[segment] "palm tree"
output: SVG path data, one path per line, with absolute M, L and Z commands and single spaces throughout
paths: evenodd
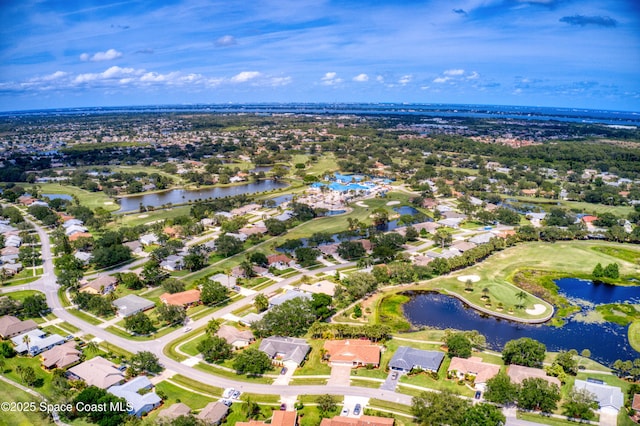
M 97 352 L 99 349 L 97 343 L 94 341 L 89 341 L 85 347 L 85 350 L 88 351 L 93 352 Z
M 29 352 L 29 344 L 31 340 L 29 335 L 27 334 L 28 335 L 24 335 L 22 341 L 26 344 L 27 348 L 27 352 Z
M 486 287 L 482 289 L 483 296 L 481 297 L 484 299 L 488 299 L 488 297 L 490 290 L 489 291 L 488 287 Z
M 521 291 L 516 294 L 516 297 L 520 300 L 520 304 L 519 305 L 521 309 L 524 309 L 525 306 L 524 301 L 527 299 L 528 295 L 527 293 L 521 290 Z

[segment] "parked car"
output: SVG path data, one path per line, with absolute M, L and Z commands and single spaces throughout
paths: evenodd
M 221 401 L 223 402 L 222 403 L 228 407 L 232 407 L 231 406 L 233 402 L 233 401 L 226 399 Z
M 232 399 L 238 399 L 240 397 L 241 393 L 241 392 L 236 390 L 236 391 L 233 392 L 231 396 Z
M 280 406 L 280 410 L 282 411 L 286 411 L 286 407 L 287 408 L 285 403 L 282 403 Z
M 225 390 L 223 394 L 223 398 L 227 398 L 231 397 L 231 396 L 235 391 L 235 389 L 233 388 L 229 388 Z
M 397 372 L 393 372 L 391 376 L 392 381 L 393 380 L 396 380 L 398 376 L 398 373 Z
M 359 415 L 361 411 L 361 404 L 356 404 L 354 408 L 353 413 L 355 415 Z
M 282 375 L 286 374 L 288 370 L 287 371 L 287 367 L 283 367 L 280 372 L 281 376 Z
M 481 391 L 476 391 L 474 397 L 474 398 L 479 400 L 481 396 Z
M 349 409 L 345 407 L 345 408 L 342 409 L 340 416 L 348 416 L 349 414 Z
M 185 327 L 184 330 L 185 333 L 190 331 L 193 329 L 190 327 Z

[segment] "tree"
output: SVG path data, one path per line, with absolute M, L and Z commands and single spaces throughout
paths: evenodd
M 309 247 L 302 247 L 295 250 L 295 256 L 298 262 L 301 266 L 306 267 L 313 265 L 318 261 L 316 259 L 322 254 L 319 250 Z
M 415 227 L 411 226 L 408 226 L 405 231 L 405 237 L 407 241 L 416 241 L 419 236 L 419 234 Z
M 274 236 L 280 235 L 286 232 L 287 228 L 286 223 L 276 219 L 271 218 L 264 221 L 265 226 L 269 235 Z
M 331 316 L 335 311 L 331 308 L 332 298 L 328 294 L 317 293 L 313 294 L 311 299 L 309 302 L 312 312 L 318 320 L 324 320 Z
M 154 287 L 163 281 L 169 275 L 161 269 L 159 263 L 155 260 L 150 260 L 144 264 L 141 274 L 144 284 L 150 287 L 152 286 Z
M 23 343 L 25 343 L 25 344 L 27 348 L 27 352 L 29 352 L 29 345 L 31 341 L 31 339 L 29 335 L 27 334 L 25 334 L 22 339 Z
M 568 395 L 562 407 L 563 411 L 563 414 L 570 418 L 575 418 L 585 420 L 591 420 L 595 418 L 594 410 L 598 409 L 599 405 L 594 394 L 593 394 L 586 389 L 573 389 Z
M 466 412 L 471 407 L 471 402 L 463 399 L 448 390 L 444 390 L 440 393 L 434 392 L 423 392 L 418 396 L 412 398 L 412 412 L 418 424 L 423 425 L 461 425 L 464 420 Z
M 541 365 L 544 359 L 546 351 L 546 346 L 542 343 L 530 338 L 526 337 L 510 341 L 505 344 L 502 355 L 505 365 L 514 364 L 532 367 L 537 367 Z
M 269 303 L 268 299 L 264 294 L 260 293 L 259 292 L 254 299 L 254 304 L 258 312 L 262 312 L 268 309 L 269 305 Z
M 10 358 L 14 357 L 16 355 L 16 351 L 13 348 L 11 343 L 7 341 L 0 341 L 0 355 L 3 359 Z
M 80 417 L 87 417 L 92 422 L 96 423 L 100 426 L 115 426 L 124 424 L 128 416 L 126 408 L 127 404 L 126 400 L 115 396 L 102 389 L 95 386 L 89 386 L 80 392 L 74 399 L 74 406 L 79 407 L 105 407 L 105 410 L 101 410 L 91 409 L 74 411 L 73 414 Z M 122 407 L 121 411 L 114 409 Z
M 221 362 L 231 357 L 232 351 L 231 345 L 226 342 L 226 340 L 217 336 L 210 336 L 198 343 L 197 350 L 202 354 L 205 361 L 210 363 Z
M 504 416 L 499 408 L 491 404 L 483 403 L 474 405 L 466 411 L 463 421 L 460 425 L 463 426 L 489 426 L 504 425 L 506 421 L 506 417 Z
M 216 252 L 224 257 L 231 256 L 240 252 L 243 248 L 243 242 L 235 237 L 226 234 L 219 237 L 216 241 Z
M 557 408 L 557 404 L 560 399 L 560 390 L 556 384 L 552 384 L 541 378 L 525 378 L 522 383 L 519 390 L 517 399 L 519 407 L 528 410 L 538 410 L 549 413 L 553 411 Z
M 515 401 L 518 387 L 516 384 L 512 383 L 508 375 L 503 372 L 501 372 L 492 378 L 487 380 L 486 389 L 484 396 L 487 401 L 493 402 L 499 404 L 509 404 Z
M 200 253 L 190 253 L 183 257 L 184 267 L 190 271 L 195 271 L 199 270 L 203 268 L 207 265 L 206 256 Z
M 268 261 L 267 257 L 264 253 L 258 252 L 253 252 L 249 257 L 250 261 L 255 264 L 259 266 L 264 266 L 268 265 Z
M 616 263 L 611 263 L 613 264 L 608 264 L 604 269 L 603 273 L 605 277 L 614 279 L 618 279 L 619 277 L 619 265 Z
M 256 375 L 260 375 L 271 369 L 271 360 L 267 354 L 255 348 L 248 348 L 237 355 L 233 363 L 233 367 L 239 374 Z
M 23 301 L 22 306 L 22 312 L 25 316 L 30 317 L 39 317 L 43 313 L 49 310 L 49 308 L 43 295 L 38 293 L 31 296 L 26 297 Z
M 448 337 L 446 341 L 448 356 L 452 358 L 453 357 L 468 358 L 471 356 L 471 347 L 472 349 L 471 341 L 462 333 L 455 333 Z
M 604 276 L 604 270 L 601 264 L 599 262 L 595 267 L 592 273 L 592 276 L 595 278 L 600 278 Z
M 438 228 L 440 229 L 437 229 L 433 237 L 434 241 L 438 246 L 439 244 L 443 250 L 445 246 L 446 246 L 450 245 L 452 241 L 452 237 L 451 233 L 447 230 L 443 228 Z
M 168 277 L 162 282 L 162 286 L 165 291 L 171 294 L 182 292 L 185 290 L 185 286 L 184 282 L 172 277 Z
M 186 315 L 186 311 L 184 307 L 175 305 L 162 304 L 156 308 L 156 312 L 159 320 L 164 321 L 169 325 L 179 324 L 185 321 Z
M 366 252 L 363 246 L 360 242 L 350 241 L 342 241 L 338 247 L 337 252 L 339 256 L 345 259 L 349 260 L 353 259 L 360 258 L 366 254 Z
M 228 288 L 227 288 L 218 282 L 215 282 L 207 279 L 202 285 L 201 292 L 201 300 L 203 304 L 208 305 L 212 305 L 220 303 L 228 298 Z
M 22 381 L 28 386 L 33 386 L 38 380 L 34 369 L 30 366 L 22 367 L 20 364 L 16 369 L 16 370 L 20 376 Z
M 321 417 L 326 417 L 328 413 L 333 412 L 337 407 L 337 399 L 333 395 L 325 394 L 324 395 L 320 395 L 316 398 L 315 402 L 316 402 L 321 413 Z
M 120 244 L 106 247 L 97 247 L 93 252 L 92 262 L 98 269 L 105 268 L 119 264 L 129 260 L 132 258 L 131 252 L 129 248 Z
M 374 226 L 379 227 L 381 227 L 387 224 L 389 220 L 389 214 L 386 209 L 385 209 L 381 207 L 374 210 L 372 216 Z
M 151 333 L 156 330 L 150 318 L 142 312 L 140 312 L 126 318 L 125 319 L 124 327 L 129 331 L 135 334 L 146 335 Z
M 144 284 L 137 274 L 132 272 L 126 273 L 117 273 L 118 282 L 123 285 L 127 288 L 133 290 L 137 290 L 142 288 Z
M 222 322 L 218 319 L 213 319 L 209 320 L 206 327 L 206 331 L 208 335 L 213 336 L 217 333 L 220 327 L 221 323 Z
M 554 364 L 561 366 L 563 370 L 566 374 L 575 375 L 578 373 L 578 361 L 575 357 L 578 351 L 572 350 L 570 351 L 562 351 L 555 357 Z
M 303 335 L 316 320 L 316 317 L 309 302 L 299 298 L 294 298 L 270 309 L 261 320 L 255 322 L 250 326 L 255 335 L 259 337 L 265 337 L 274 335 L 298 337 Z
M 162 365 L 161 365 L 157 356 L 151 352 L 147 351 L 141 351 L 131 356 L 130 363 L 130 370 L 133 376 L 139 375 L 144 372 L 154 374 L 160 373 L 163 369 Z

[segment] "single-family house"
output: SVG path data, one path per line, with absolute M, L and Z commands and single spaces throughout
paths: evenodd
M 78 232 L 69 236 L 69 241 L 73 242 L 78 240 L 82 238 L 85 238 L 89 239 L 93 238 L 92 234 L 88 232 Z
M 155 234 L 149 233 L 150 234 L 145 234 L 139 237 L 139 240 L 142 245 L 147 246 L 149 245 L 158 244 L 159 240 L 158 238 Z
M 585 389 L 595 395 L 601 412 L 609 413 L 617 415 L 624 404 L 624 397 L 620 388 L 602 383 L 600 381 L 588 380 L 585 381 L 576 379 L 574 386 L 575 390 Z
M 326 359 L 327 357 L 331 365 L 347 365 L 353 367 L 365 366 L 370 365 L 375 367 L 379 367 L 381 348 L 379 345 L 375 345 L 369 340 L 346 339 L 348 340 L 333 340 L 325 341 L 324 346 Z
M 487 380 L 497 375 L 500 370 L 500 366 L 483 362 L 481 357 L 472 357 L 465 359 L 466 358 L 452 357 L 448 372 L 451 376 L 455 375 L 457 378 L 462 379 L 467 375 L 471 375 L 475 377 L 474 382 L 476 389 L 483 391 L 485 390 Z
M 72 340 L 60 345 L 52 348 L 42 353 L 42 364 L 46 369 L 57 368 L 65 368 L 80 361 L 81 351 L 75 348 L 76 342 Z
M 632 401 L 631 408 L 636 411 L 640 411 L 640 394 L 634 394 Z
M 191 409 L 187 404 L 181 403 L 175 403 L 163 410 L 158 413 L 158 419 L 165 421 L 171 421 L 176 419 L 182 416 L 187 416 L 191 413 Z
M 235 349 L 237 349 L 245 347 L 255 340 L 253 333 L 249 330 L 239 330 L 233 326 L 225 325 L 221 325 L 216 334 L 218 337 L 222 338 Z
M 200 300 L 200 290 L 196 289 L 192 289 L 181 292 L 172 294 L 168 293 L 164 293 L 160 296 L 160 300 L 164 303 L 169 305 L 173 305 L 186 307 L 197 304 Z
M 311 348 L 304 339 L 288 337 L 273 336 L 263 339 L 260 345 L 259 350 L 266 353 L 272 360 L 275 364 L 281 364 L 289 362 L 300 365 L 304 360 Z
M 279 270 L 283 270 L 293 266 L 295 262 L 287 256 L 283 254 L 275 254 L 267 256 L 267 259 L 269 267 L 273 267 Z
M 115 385 L 108 388 L 107 392 L 125 399 L 129 409 L 128 413 L 139 417 L 151 411 L 162 403 L 161 399 L 154 391 L 150 391 L 154 386 L 146 376 L 139 376 L 121 385 Z M 146 391 L 144 394 L 139 391 Z
M 88 386 L 96 386 L 102 389 L 106 389 L 121 382 L 125 379 L 123 372 L 118 369 L 116 365 L 100 356 L 97 356 L 73 367 L 68 370 L 68 376 L 73 379 L 78 380 L 84 380 Z
M 67 229 L 72 226 L 82 226 L 84 225 L 83 221 L 72 217 L 70 218 L 66 220 L 65 221 L 63 217 L 64 222 L 62 225 L 64 229 Z
M 444 352 L 423 350 L 402 346 L 397 349 L 388 365 L 389 369 L 403 373 L 408 373 L 414 368 L 433 372 L 437 372 L 444 358 Z
M 562 385 L 559 379 L 555 377 L 547 376 L 546 372 L 541 369 L 512 364 L 507 367 L 507 374 L 513 383 L 520 384 L 524 379 L 531 378 L 541 378 L 545 380 L 551 384 L 555 384 L 559 387 Z
M 83 233 L 88 231 L 89 230 L 85 227 L 80 225 L 73 225 L 65 229 L 65 234 L 66 236 L 70 236 L 74 234 L 79 232 Z
M 458 229 L 460 225 L 463 221 L 463 219 L 457 218 L 449 218 L 447 219 L 442 219 L 437 222 L 437 224 L 447 227 L 455 229 Z
M 264 234 L 268 231 L 267 230 L 266 226 L 261 226 L 254 225 L 250 226 L 246 226 L 238 230 L 238 233 L 244 235 L 248 237 L 254 235 Z
M 5 247 L 14 247 L 19 248 L 22 244 L 22 238 L 16 235 L 9 235 L 9 236 L 5 238 L 5 242 L 4 243 Z
M 267 312 L 268 311 L 263 311 L 265 312 L 257 313 L 249 313 L 243 317 L 240 318 L 239 321 L 242 325 L 249 326 L 255 322 L 256 322 L 262 319 Z
M 275 426 L 298 426 L 298 415 L 296 411 L 288 411 L 281 410 L 277 411 L 274 411 L 271 419 L 269 423 L 262 421 L 251 420 L 247 422 L 237 422 L 234 426 L 264 426 L 268 425 Z
M 42 330 L 36 329 L 27 332 L 14 337 L 10 340 L 16 345 L 15 349 L 17 353 L 27 353 L 32 356 L 38 355 L 42 352 L 50 349 L 65 342 L 65 339 L 61 336 L 57 334 L 46 335 Z M 29 337 L 25 340 L 25 336 Z
M 302 300 L 308 300 L 312 299 L 312 295 L 308 293 L 303 292 L 296 289 L 294 289 L 278 295 L 273 297 L 269 299 L 269 306 L 272 307 L 281 305 L 287 301 L 292 300 L 298 298 Z
M 89 263 L 93 256 L 92 254 L 88 252 L 78 251 L 74 253 L 74 257 L 80 261 L 85 265 Z
M 127 242 L 123 243 L 124 246 L 129 248 L 134 255 L 142 255 L 144 252 L 141 241 L 129 241 L 131 242 Z
M 38 324 L 31 320 L 27 320 L 23 321 L 13 316 L 9 315 L 4 316 L 0 317 L 0 338 L 4 339 L 8 339 L 36 329 L 38 328 Z
M 81 292 L 86 292 L 86 293 L 103 295 L 112 292 L 115 288 L 117 284 L 117 278 L 113 276 L 106 275 L 102 275 L 95 280 L 90 282 L 85 281 L 81 281 L 81 286 L 79 290 Z
M 492 238 L 495 238 L 495 235 L 489 232 L 485 233 L 484 233 L 476 235 L 468 239 L 468 242 L 472 243 L 476 245 L 480 245 L 489 243 Z
M 10 263 L 4 264 L 0 266 L 0 269 L 4 270 L 8 274 L 12 276 L 20 272 L 23 268 L 23 267 L 22 263 L 18 262 L 14 263 Z
M 159 265 L 162 269 L 173 272 L 182 270 L 184 266 L 184 256 L 178 255 L 170 255 L 163 260 Z
M 4 256 L 7 255 L 18 255 L 19 253 L 19 249 L 20 248 L 8 246 L 10 247 L 5 247 L 0 250 L 0 255 Z
M 201 421 L 208 425 L 220 425 L 228 414 L 230 408 L 221 402 L 217 401 L 208 403 L 196 416 Z
M 358 418 L 354 417 L 337 416 L 330 419 L 326 418 L 322 419 L 320 426 L 393 426 L 395 421 L 394 418 L 381 417 L 373 416 L 363 415 Z
M 134 294 L 130 294 L 115 300 L 111 303 L 117 308 L 117 316 L 124 318 L 128 317 L 135 314 L 152 308 L 155 306 L 154 302 Z
M 253 203 L 237 208 L 231 210 L 230 213 L 235 216 L 241 216 L 259 209 L 263 206 Z
M 209 277 L 209 280 L 220 283 L 222 285 L 226 287 L 231 288 L 235 287 L 237 284 L 237 278 L 232 275 L 228 275 L 221 273 L 219 273 Z
M 478 246 L 472 242 L 468 241 L 457 241 L 452 244 L 451 243 L 451 248 L 453 248 L 463 253 L 476 247 Z
M 242 242 L 244 242 L 248 239 L 248 235 L 240 233 L 226 233 L 225 235 L 229 237 L 232 237 Z
M 337 253 L 338 248 L 340 244 L 334 243 L 330 244 L 326 244 L 320 245 L 317 248 L 323 255 L 328 256 L 332 256 Z

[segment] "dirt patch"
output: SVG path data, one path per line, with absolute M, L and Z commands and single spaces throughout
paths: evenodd
M 150 216 L 147 214 L 142 214 L 136 217 L 141 218 L 146 218 Z
M 400 201 L 390 201 L 385 204 L 388 206 L 399 205 L 400 203 Z

